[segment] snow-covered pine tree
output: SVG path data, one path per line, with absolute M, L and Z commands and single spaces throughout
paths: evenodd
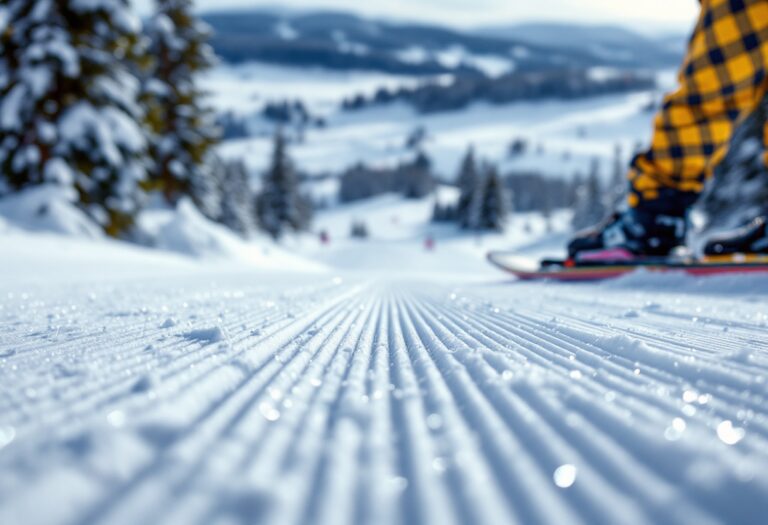
M 474 148 L 470 147 L 465 155 L 460 167 L 457 179 L 457 184 L 460 194 L 456 210 L 456 214 L 460 224 L 464 227 L 469 227 L 470 218 L 469 216 L 471 205 L 481 178 L 479 174 Z
M 221 193 L 222 197 L 220 222 L 234 231 L 246 237 L 252 234 L 256 228 L 255 196 L 250 184 L 247 168 L 242 161 L 226 161 L 221 186 Z
M 394 173 L 392 181 L 394 189 L 402 193 L 405 198 L 412 199 L 420 199 L 425 197 L 434 191 L 436 185 L 432 173 L 432 162 L 425 152 L 419 150 L 413 161 L 401 164 Z
M 485 169 L 479 169 L 475 179 L 475 188 L 469 196 L 467 207 L 463 217 L 460 218 L 459 223 L 463 229 L 472 230 L 481 230 L 483 227 L 483 207 L 485 199 L 486 182 L 485 178 L 487 173 Z
M 257 200 L 257 210 L 260 227 L 277 240 L 288 230 L 298 231 L 307 230 L 311 217 L 311 208 L 300 192 L 298 177 L 288 156 L 286 138 L 282 132 L 278 131 L 275 136 L 272 162 L 263 179 L 262 188 Z
M 572 225 L 574 229 L 579 230 L 596 224 L 603 220 L 607 214 L 599 170 L 599 160 L 593 159 L 588 177 L 576 190 Z
M 216 153 L 211 153 L 206 163 L 200 166 L 195 176 L 190 179 L 188 191 L 191 198 L 201 213 L 210 220 L 218 222 L 221 218 L 223 203 L 222 188 L 226 173 L 227 165 Z
M 758 215 L 768 213 L 768 170 L 765 163 L 767 153 L 765 149 L 765 134 L 768 129 L 768 97 L 758 109 L 735 133 L 728 155 L 715 171 L 715 175 L 698 205 L 708 216 L 708 228 L 727 228 L 739 225 Z
M 118 235 L 128 228 L 142 200 L 140 185 L 147 175 L 146 137 L 141 125 L 142 112 L 137 102 L 139 84 L 132 72 L 142 52 L 139 19 L 130 11 L 128 0 L 5 0 L 0 7 L 0 164 L 0 173 L 7 178 L 6 186 L 15 190 L 30 185 L 52 183 L 76 190 L 81 206 L 112 235 Z
M 541 215 L 545 222 L 545 231 L 548 233 L 552 233 L 554 229 L 553 224 L 553 207 L 552 205 L 553 197 L 550 193 L 546 193 L 546 194 L 542 196 L 541 209 Z
M 161 191 L 169 202 L 174 203 L 182 196 L 189 194 L 200 208 L 205 208 L 203 188 L 215 186 L 215 182 L 204 180 L 215 176 L 215 171 L 211 166 L 215 161 L 211 152 L 220 135 L 213 111 L 203 105 L 202 98 L 203 94 L 197 83 L 197 76 L 215 64 L 215 56 L 208 42 L 210 35 L 210 28 L 194 15 L 192 0 L 156 0 L 156 13 L 148 23 L 147 32 L 154 62 L 148 72 L 142 96 L 147 108 L 147 124 L 154 136 L 150 149 L 153 160 L 151 188 Z
M 582 188 L 584 184 L 584 178 L 582 173 L 576 171 L 573 175 L 567 190 L 567 195 L 566 199 L 569 207 L 573 210 L 575 210 L 577 205 Z
M 503 231 L 510 211 L 511 203 L 511 199 L 498 172 L 498 169 L 494 165 L 489 165 L 485 167 L 484 188 L 482 192 L 482 199 L 480 229 L 484 230 L 499 231 Z

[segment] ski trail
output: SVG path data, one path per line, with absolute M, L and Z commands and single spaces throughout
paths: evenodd
M 271 283 L 234 276 L 200 284 L 183 277 L 165 282 L 119 282 L 97 292 L 80 285 L 0 291 L 0 523 L 12 525 L 245 524 L 613 524 L 753 523 L 768 510 L 768 302 L 759 298 L 720 297 L 653 290 L 631 292 L 596 286 L 454 286 L 391 280 L 293 278 Z

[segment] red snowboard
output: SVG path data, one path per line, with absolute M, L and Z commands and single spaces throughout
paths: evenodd
M 636 260 L 576 262 L 571 260 L 550 260 L 538 261 L 508 252 L 490 252 L 487 257 L 491 264 L 524 280 L 585 281 L 600 281 L 620 277 L 640 269 L 661 273 L 678 272 L 698 276 L 706 276 L 730 274 L 768 274 L 768 255 L 744 255 L 698 259 L 654 259 Z

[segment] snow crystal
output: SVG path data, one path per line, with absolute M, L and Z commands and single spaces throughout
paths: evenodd
M 271 422 L 277 421 L 281 415 L 280 411 L 275 408 L 271 403 L 266 402 L 262 402 L 259 406 L 259 410 L 265 419 Z
M 564 464 L 556 469 L 553 475 L 553 479 L 556 485 L 560 488 L 569 488 L 575 483 L 577 475 L 577 469 L 574 465 L 568 464 Z
M 728 445 L 735 445 L 743 439 L 745 435 L 744 429 L 735 427 L 729 419 L 719 424 L 717 428 L 717 435 L 722 442 Z
M 676 441 L 680 439 L 685 431 L 687 427 L 687 425 L 684 419 L 678 417 L 673 420 L 671 425 L 664 431 L 664 436 L 667 441 Z
M 127 421 L 127 417 L 124 411 L 115 409 L 109 412 L 106 417 L 108 423 L 112 426 L 116 428 L 121 428 L 125 425 Z
M 699 396 L 697 392 L 693 390 L 686 390 L 683 394 L 682 398 L 685 403 L 693 403 L 697 400 Z

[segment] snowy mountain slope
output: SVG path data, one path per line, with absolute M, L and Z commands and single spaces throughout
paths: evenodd
M 478 34 L 432 25 L 361 18 L 350 13 L 327 11 L 289 11 L 277 12 L 261 9 L 244 9 L 235 11 L 220 11 L 204 13 L 204 20 L 214 28 L 213 45 L 218 55 L 228 62 L 259 61 L 296 67 L 321 67 L 327 69 L 369 71 L 414 75 L 457 74 L 461 75 L 494 74 L 517 69 L 540 70 L 567 65 L 574 66 L 618 65 L 624 67 L 646 66 L 652 63 L 645 56 L 617 57 L 596 49 L 561 44 L 554 39 L 551 43 L 522 40 L 512 31 L 505 34 Z M 658 67 L 668 65 L 673 54 L 656 48 L 654 58 L 665 58 L 652 65 Z
M 401 276 L 375 279 L 258 275 L 248 271 L 204 278 L 182 275 L 165 279 L 116 279 L 106 287 L 81 283 L 0 284 L 0 522 L 7 525 L 272 523 L 279 524 L 451 524 L 624 523 L 628 524 L 759 523 L 768 497 L 768 350 L 765 279 L 747 278 L 749 291 L 734 292 L 733 281 L 710 286 L 682 277 L 635 276 L 612 285 L 562 286 L 508 283 L 497 277 L 483 283 L 440 279 L 410 281 L 404 267 L 392 269 Z
M 605 25 L 583 25 L 563 23 L 525 23 L 507 26 L 489 27 L 478 30 L 477 34 L 502 38 L 513 38 L 534 45 L 547 45 L 555 47 L 565 47 L 617 63 L 640 65 L 656 68 L 663 67 L 673 67 L 680 63 L 685 46 L 686 36 L 676 34 L 656 37 L 646 36 L 619 26 Z

